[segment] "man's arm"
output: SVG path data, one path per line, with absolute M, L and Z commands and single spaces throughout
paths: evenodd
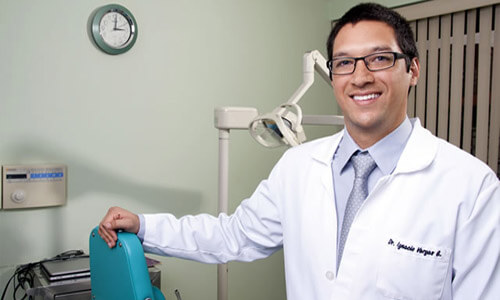
M 251 197 L 243 201 L 232 215 L 220 214 L 216 217 L 208 214 L 200 214 L 195 216 L 189 215 L 178 218 L 171 214 L 144 214 L 145 227 L 146 231 L 144 235 L 143 246 L 146 252 L 162 255 L 193 260 L 205 263 L 223 263 L 236 260 L 241 261 L 250 261 L 267 257 L 282 247 L 282 229 L 278 210 L 268 189 L 268 181 L 263 181 Z
M 496 176 L 492 174 L 484 179 L 483 186 L 472 208 L 468 210 L 468 214 L 458 230 L 456 237 L 453 265 L 454 277 L 452 285 L 453 293 L 453 299 L 459 300 L 476 299 L 497 299 L 500 294 L 500 184 Z

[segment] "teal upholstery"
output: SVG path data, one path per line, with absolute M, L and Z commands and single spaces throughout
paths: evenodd
M 98 228 L 97 227 L 92 230 L 89 240 L 91 280 L 92 299 L 97 300 L 143 300 L 147 299 L 156 300 L 165 300 L 160 290 L 152 286 L 142 246 L 139 240 L 135 234 L 124 232 L 119 232 L 118 235 L 117 245 L 111 250 L 98 234 Z

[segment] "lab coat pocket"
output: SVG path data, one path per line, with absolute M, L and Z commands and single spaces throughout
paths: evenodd
M 423 245 L 416 242 L 401 241 L 394 239 L 389 239 L 382 252 L 383 254 L 381 259 L 377 276 L 377 289 L 381 294 L 389 299 L 412 300 L 427 300 L 440 299 L 442 294 L 449 267 L 451 252 L 450 248 Z

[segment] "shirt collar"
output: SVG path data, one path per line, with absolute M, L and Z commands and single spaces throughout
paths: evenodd
M 361 149 L 355 142 L 350 135 L 347 130 L 344 130 L 344 134 L 335 154 L 335 157 L 339 162 L 342 171 L 343 171 L 353 153 L 357 151 L 367 150 L 370 154 L 383 174 L 387 175 L 393 172 L 408 140 L 412 131 L 413 127 L 407 116 L 404 121 L 393 131 L 382 139 L 367 149 Z
M 358 150 L 360 150 L 360 148 L 354 141 L 348 132 L 345 128 L 344 133 L 344 134 L 340 142 L 336 152 L 335 154 L 335 158 L 333 158 L 339 162 L 340 169 L 341 171 L 342 172 L 350 159 L 353 153 L 354 153 Z

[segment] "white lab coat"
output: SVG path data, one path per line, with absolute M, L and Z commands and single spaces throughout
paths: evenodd
M 336 258 L 337 225 L 331 167 L 331 160 L 343 133 L 304 144 L 288 150 L 274 168 L 268 179 L 262 182 L 251 197 L 243 201 L 232 216 L 221 215 L 217 218 L 208 215 L 188 216 L 178 219 L 169 214 L 145 215 L 146 230 L 143 245 L 146 251 L 211 263 L 224 262 L 232 260 L 249 261 L 266 257 L 283 246 L 284 252 L 287 296 L 289 300 L 417 299 L 422 300 L 442 299 L 475 300 L 500 299 L 500 184 L 495 174 L 479 160 L 429 133 L 418 121 L 413 120 L 414 129 L 393 174 L 380 179 L 360 209 L 353 223 L 346 243 L 342 261 L 337 273 Z

